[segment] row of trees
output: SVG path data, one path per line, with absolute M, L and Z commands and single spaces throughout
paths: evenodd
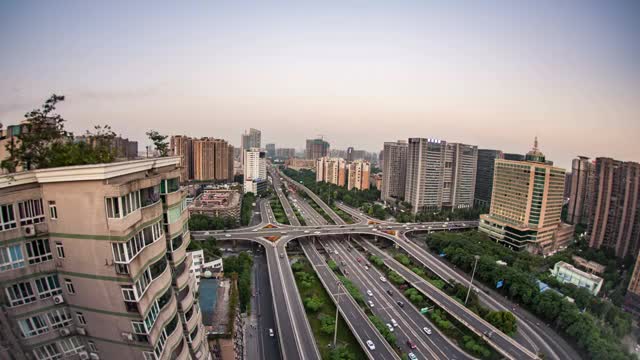
M 206 262 L 211 261 L 222 256 L 222 252 L 217 244 L 217 240 L 213 237 L 209 237 L 203 241 L 190 241 L 186 251 L 192 251 L 203 250 L 204 257 Z
M 253 204 L 256 200 L 256 196 L 250 192 L 244 194 L 242 199 L 241 212 L 241 218 L 240 222 L 242 226 L 248 226 L 251 221 L 252 216 L 253 212 Z
M 632 359 L 620 344 L 620 338 L 631 330 L 628 315 L 620 312 L 613 313 L 610 307 L 606 316 L 598 315 L 596 308 L 601 307 L 602 301 L 590 295 L 584 299 L 577 295 L 581 305 L 585 305 L 587 311 L 582 311 L 578 304 L 567 301 L 564 297 L 552 291 L 540 292 L 536 278 L 548 268 L 547 263 L 554 260 L 538 258 L 526 253 L 515 253 L 489 240 L 484 234 L 477 232 L 455 233 L 442 232 L 429 235 L 428 244 L 431 249 L 439 253 L 444 253 L 449 261 L 463 270 L 471 273 L 475 255 L 481 255 L 476 272 L 477 279 L 493 287 L 501 280 L 504 285 L 498 290 L 513 300 L 528 308 L 535 314 L 549 323 L 569 340 L 574 343 L 592 359 Z M 507 261 L 508 266 L 500 266 L 496 264 L 497 260 Z M 576 295 L 581 289 L 571 294 Z
M 217 230 L 229 229 L 233 229 L 239 227 L 237 219 L 232 217 L 213 217 L 202 214 L 192 214 L 189 219 L 189 230 L 194 231 Z
M 253 265 L 253 259 L 247 252 L 243 252 L 238 255 L 223 258 L 223 267 L 226 274 L 231 274 L 232 278 L 237 273 L 238 283 L 238 288 L 241 312 L 245 312 L 249 305 L 251 297 L 251 269 Z

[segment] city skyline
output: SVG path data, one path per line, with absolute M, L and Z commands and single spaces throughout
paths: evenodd
M 305 140 L 323 134 L 334 149 L 352 147 L 379 152 L 384 142 L 417 136 L 443 139 L 521 154 L 528 150 L 533 136 L 537 135 L 548 158 L 567 170 L 576 155 L 603 156 L 638 162 L 640 151 L 633 141 L 640 130 L 638 56 L 640 48 L 633 39 L 638 36 L 638 4 L 619 1 L 614 7 L 593 1 L 568 4 L 528 3 L 515 9 L 489 2 L 440 5 L 406 2 L 399 4 L 368 3 L 366 7 L 341 4 L 269 6 L 259 2 L 245 6 L 227 3 L 170 5 L 124 4 L 40 3 L 24 2 L 0 4 L 2 65 L 0 121 L 5 125 L 15 124 L 53 92 L 68 96 L 58 110 L 68 121 L 68 128 L 78 134 L 96 124 L 109 123 L 118 133 L 146 144 L 145 131 L 153 127 L 166 134 L 204 134 L 229 140 L 236 147 L 243 129 L 252 127 L 262 130 L 265 142 L 302 150 Z M 19 26 L 28 20 L 39 24 L 35 27 Z M 356 25 L 348 19 L 361 18 Z M 366 127 L 368 136 L 359 136 Z

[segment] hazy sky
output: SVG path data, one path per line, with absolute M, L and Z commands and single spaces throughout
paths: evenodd
M 534 134 L 539 136 L 542 151 L 559 165 L 567 166 L 574 155 L 607 156 L 640 162 L 640 1 L 345 1 L 287 2 L 209 0 L 160 2 L 72 1 L 0 1 L 0 121 L 6 125 L 20 121 L 25 112 L 37 106 L 54 91 L 68 98 L 58 111 L 69 121 L 67 127 L 76 133 L 100 123 L 109 123 L 117 132 L 146 144 L 144 133 L 151 127 L 168 134 L 221 137 L 238 146 L 242 130 L 251 126 L 263 130 L 263 143 L 274 142 L 280 147 L 304 147 L 304 140 L 322 133 L 334 149 L 352 146 L 372 151 L 381 150 L 383 142 L 415 136 L 436 138 L 523 153 L 530 148 Z

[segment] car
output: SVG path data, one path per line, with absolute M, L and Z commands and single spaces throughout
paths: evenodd
M 373 342 L 371 340 L 367 340 L 366 343 L 369 349 L 371 350 L 375 350 L 375 346 Z
M 382 282 L 386 282 L 387 281 L 385 277 L 383 276 L 381 276 L 380 279 Z
M 370 307 L 374 307 L 374 303 L 370 300 L 367 301 L 367 302 L 369 306 Z
M 346 266 L 346 265 L 345 261 L 341 261 L 342 266 Z
M 364 270 L 369 270 L 369 267 L 367 266 L 363 267 L 366 269 Z
M 225 237 L 231 237 L 231 234 L 226 234 Z
M 417 347 L 411 340 L 407 340 L 406 343 L 408 347 L 412 349 L 416 349 Z
M 280 258 L 284 258 L 284 253 L 280 253 Z
M 272 328 L 270 328 L 269 331 L 269 335 L 270 337 L 274 337 L 274 332 Z
M 388 291 L 387 289 L 387 293 L 391 296 L 393 296 L 393 292 L 389 289 Z
M 416 225 L 416 227 L 414 227 L 414 230 L 418 230 L 419 229 Z
M 392 229 L 392 226 L 387 226 L 387 229 Z
M 361 262 L 361 258 L 359 257 L 356 258 L 357 262 Z
M 394 327 L 398 327 L 398 324 L 395 319 L 392 318 L 391 321 L 391 323 Z
M 374 228 L 374 225 L 369 225 L 368 228 Z
M 305 235 L 306 234 L 309 233 L 309 230 L 304 230 Z
M 427 335 L 431 335 L 432 334 L 432 330 L 430 328 L 426 327 L 424 327 L 423 330 Z
M 409 354 L 408 352 L 408 358 L 411 360 L 416 360 L 418 359 L 416 355 L 414 353 L 410 352 Z
M 373 295 L 372 291 L 371 290 L 367 290 L 367 292 L 366 292 L 368 296 L 372 297 Z
M 386 325 L 390 332 L 394 332 L 394 328 L 391 324 L 387 323 Z
M 314 234 L 319 234 L 322 232 L 319 231 L 315 231 Z
M 252 232 L 256 232 L 259 230 L 257 229 L 253 229 Z
M 204 231 L 204 235 L 207 236 L 210 234 L 207 230 L 205 233 Z
M 397 301 L 397 303 L 400 307 L 404 307 L 404 303 L 401 301 Z
M 350 274 L 348 272 L 345 268 L 344 273 L 344 275 L 347 276 Z

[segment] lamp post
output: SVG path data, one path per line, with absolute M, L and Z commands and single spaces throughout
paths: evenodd
M 337 283 L 338 288 L 338 292 L 336 294 L 337 297 L 336 302 L 336 308 L 335 325 L 334 330 L 333 349 L 337 348 L 336 347 L 337 338 L 338 320 L 339 310 L 339 306 L 341 291 L 340 292 L 342 283 L 339 280 Z
M 466 306 L 472 287 L 474 277 L 477 265 L 477 263 L 480 257 L 479 255 L 475 255 L 474 257 L 475 259 L 474 266 L 471 279 L 470 278 L 470 282 L 467 294 L 465 300 L 464 304 Z

